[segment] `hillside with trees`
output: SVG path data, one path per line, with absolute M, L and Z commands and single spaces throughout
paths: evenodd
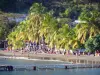
M 6 38 L 8 41 L 9 45 L 12 45 L 14 49 L 19 49 L 23 47 L 25 47 L 25 41 L 28 40 L 26 41 L 36 42 L 37 44 L 41 44 L 41 41 L 45 42 L 45 44 L 49 46 L 51 48 L 56 47 L 56 49 L 64 49 L 68 50 L 72 49 L 73 50 L 85 48 L 90 50 L 87 51 L 93 52 L 94 51 L 95 53 L 96 48 L 93 50 L 91 50 L 87 47 L 91 47 L 90 44 L 90 43 L 94 43 L 90 41 L 88 45 L 87 40 L 95 37 L 100 34 L 100 1 L 98 0 L 77 0 L 33 0 L 35 1 L 31 0 L 26 1 L 21 0 L 21 2 L 26 4 L 26 5 L 24 6 L 29 7 L 28 8 L 22 7 L 25 5 L 19 6 L 15 9 L 19 9 L 17 8 L 20 7 L 20 9 L 24 8 L 23 11 L 30 7 L 29 12 L 28 10 L 28 15 L 25 20 L 21 22 L 16 26 L 12 29 L 14 30 L 10 32 L 9 33 Z M 26 2 L 28 2 L 30 1 L 30 4 L 31 5 L 27 6 Z M 1 10 L 8 11 L 4 9 L 2 8 L 1 8 L 2 4 L 0 4 L 0 5 Z M 76 20 L 80 21 L 77 23 L 75 23 L 75 19 Z M 15 3 L 19 2 L 17 1 L 19 0 L 15 0 L 16 1 Z M 4 2 L 6 1 L 2 0 L 2 2 Z M 8 5 L 6 6 L 11 6 L 9 5 Z M 7 30 L 6 28 L 5 30 Z M 35 3 L 36 2 L 38 3 Z M 32 3 L 34 4 L 31 4 Z
M 33 3 L 37 2 L 38 3 L 42 3 L 44 7 L 45 6 L 47 8 L 49 9 L 47 10 L 53 10 L 57 13 L 58 12 L 63 12 L 68 6 L 69 8 L 69 5 L 73 6 L 70 4 L 74 4 L 72 3 L 77 4 L 81 4 L 79 3 L 84 4 L 86 4 L 93 3 L 91 4 L 98 3 L 100 2 L 99 0 L 0 0 L 0 8 L 2 11 L 11 12 L 23 13 L 28 12 L 28 10 L 31 6 Z

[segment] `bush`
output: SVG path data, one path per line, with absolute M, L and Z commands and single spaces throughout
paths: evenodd
M 85 44 L 85 47 L 88 52 L 95 52 L 96 50 L 100 51 L 100 35 L 98 35 L 92 38 L 89 38 Z

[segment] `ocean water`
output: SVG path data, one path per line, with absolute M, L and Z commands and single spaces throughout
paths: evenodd
M 90 68 L 92 69 L 59 69 L 51 70 L 53 69 L 47 70 L 41 70 L 31 71 L 33 70 L 29 71 L 19 71 L 21 70 L 17 71 L 7 71 L 9 72 L 4 71 L 0 71 L 0 75 L 100 75 L 100 69 L 98 68 L 99 69 L 93 68 L 95 69 Z M 41 61 L 37 60 L 39 61 L 31 60 L 25 60 L 11 59 L 5 59 L 1 58 L 3 59 L 0 58 L 0 65 L 21 65 L 25 66 L 30 65 L 50 65 L 65 64 L 69 64 L 67 62 L 55 61 Z
M 100 69 L 79 69 L 75 70 L 77 69 L 74 69 L 70 70 L 57 70 L 53 71 L 55 70 L 51 71 L 53 70 L 41 71 L 19 71 L 5 72 L 0 72 L 0 75 L 100 75 Z

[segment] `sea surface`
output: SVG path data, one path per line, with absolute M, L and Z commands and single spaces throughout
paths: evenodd
M 96 68 L 92 69 L 94 68 L 90 69 L 59 69 L 51 70 L 53 69 L 49 70 L 41 70 L 31 71 L 33 70 L 29 71 L 19 71 L 21 70 L 17 71 L 8 72 L 4 71 L 0 71 L 0 75 L 100 75 L 100 69 L 98 68 L 99 69 Z M 13 65 L 18 66 L 19 65 L 26 66 L 31 65 L 29 66 L 34 65 L 38 65 L 36 66 L 41 65 L 53 65 L 62 64 L 60 65 L 65 64 L 70 64 L 68 62 L 54 61 L 49 61 L 35 60 L 29 60 L 15 59 L 8 59 L 0 58 L 0 65 Z

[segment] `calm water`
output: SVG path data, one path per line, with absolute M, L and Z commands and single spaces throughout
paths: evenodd
M 0 75 L 100 75 L 100 69 L 71 69 L 69 70 L 61 69 L 59 70 L 46 70 L 32 71 L 19 71 L 5 72 L 0 72 Z M 46 64 L 65 64 L 68 62 L 60 62 L 46 61 L 39 61 L 25 60 L 18 60 L 4 59 L 0 59 L 0 64 L 7 64 L 11 65 L 9 64 L 16 65 L 31 65 L 36 64 L 34 65 L 43 64 L 45 65 Z

